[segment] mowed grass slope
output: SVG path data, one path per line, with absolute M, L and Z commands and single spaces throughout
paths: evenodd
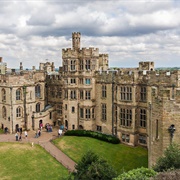
M 64 177 L 68 176 L 68 170 L 66 169 L 48 153 L 41 147 L 38 145 L 33 146 L 32 148 L 30 144 L 16 143 L 0 143 L 0 179 L 3 180 L 3 179 L 10 180 L 21 180 L 19 179 L 28 180 L 38 180 L 47 179 L 56 180 L 61 179 Z
M 148 165 L 148 154 L 147 149 L 140 147 L 132 147 L 126 146 L 122 144 L 113 144 L 105 142 L 95 139 L 87 137 L 67 136 L 62 136 L 62 137 L 53 141 L 55 145 L 71 158 L 76 162 L 77 162 L 81 159 L 82 155 L 86 153 L 89 149 L 96 153 L 101 157 L 107 160 L 115 169 L 118 173 L 122 173 L 123 171 L 127 171 L 135 168 L 142 167 L 147 167 Z

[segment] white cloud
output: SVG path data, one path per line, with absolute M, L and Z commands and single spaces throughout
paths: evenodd
M 47 59 L 54 62 L 57 67 L 61 65 L 61 49 L 71 47 L 71 33 L 79 31 L 82 35 L 81 41 L 82 47 L 87 47 L 91 46 L 99 48 L 100 52 L 109 54 L 109 61 L 111 66 L 137 66 L 139 61 L 149 60 L 154 61 L 156 66 L 180 66 L 179 57 L 180 59 L 180 2 L 171 0 L 140 0 L 136 1 L 128 0 L 124 1 L 116 0 L 103 1 L 99 0 L 83 1 L 79 0 L 41 1 L 27 0 L 29 1 L 8 1 L 0 2 L 1 9 L 0 14 L 0 46 L 1 52 L 0 56 L 12 67 L 18 67 L 21 60 L 26 68 L 34 65 L 39 66 L 38 63 Z

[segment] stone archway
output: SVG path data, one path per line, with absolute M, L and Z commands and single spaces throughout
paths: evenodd
M 79 125 L 79 129 L 82 130 L 84 129 L 82 125 Z
M 15 127 L 16 132 L 19 132 L 19 124 L 16 124 Z

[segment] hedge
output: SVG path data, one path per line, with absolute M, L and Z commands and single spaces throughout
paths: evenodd
M 81 136 L 94 138 L 104 141 L 114 144 L 119 144 L 120 142 L 120 141 L 116 136 L 105 134 L 98 132 L 87 130 L 69 130 L 63 135 L 70 136 Z

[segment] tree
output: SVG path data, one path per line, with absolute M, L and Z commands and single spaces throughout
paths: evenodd
M 115 180 L 148 180 L 152 177 L 154 177 L 157 173 L 152 169 L 150 169 L 142 167 L 140 168 L 134 169 L 127 172 L 125 172 L 120 175 L 116 178 L 112 179 Z
M 168 146 L 164 152 L 164 155 L 158 159 L 156 164 L 153 168 L 155 171 L 160 172 L 166 171 L 174 169 L 180 169 L 180 148 L 178 144 L 172 143 L 169 147 Z
M 114 169 L 107 163 L 107 161 L 101 158 L 93 152 L 92 151 L 88 151 L 82 158 L 79 163 L 75 166 L 76 171 L 74 177 L 75 180 L 110 180 L 115 177 L 116 177 L 116 173 Z

